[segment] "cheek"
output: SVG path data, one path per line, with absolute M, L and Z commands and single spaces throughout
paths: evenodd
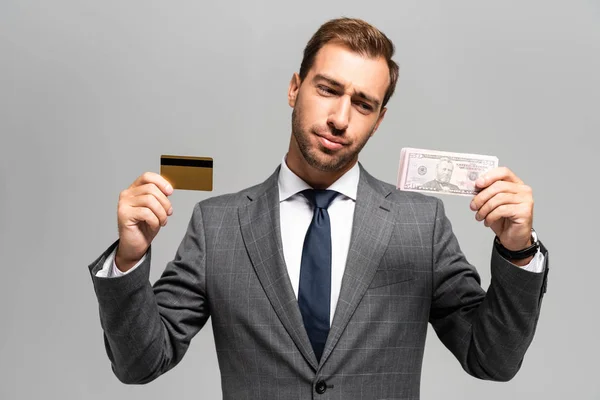
M 313 123 L 323 119 L 327 119 L 327 106 L 324 102 L 317 100 L 313 100 L 302 105 L 303 109 L 303 114 L 305 117 L 305 121 Z
M 363 143 L 369 140 L 374 129 L 376 125 L 376 119 L 375 122 L 371 121 L 366 121 L 365 116 L 361 114 L 355 116 L 355 122 L 357 130 L 355 135 L 358 142 Z

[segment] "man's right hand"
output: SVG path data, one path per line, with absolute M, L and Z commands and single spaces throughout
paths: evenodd
M 133 182 L 129 188 L 121 192 L 119 196 L 117 216 L 118 220 L 119 243 L 115 259 L 115 263 L 120 271 L 125 272 L 130 269 L 143 257 L 160 228 L 167 224 L 167 219 L 173 212 L 170 202 L 167 197 L 173 193 L 173 189 L 169 182 L 160 175 L 152 172 L 145 172 Z

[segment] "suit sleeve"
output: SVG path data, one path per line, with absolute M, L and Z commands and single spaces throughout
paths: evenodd
M 542 246 L 545 262 L 544 273 L 534 273 L 516 267 L 493 250 L 491 260 L 491 282 L 487 293 L 480 287 L 480 278 L 475 268 L 469 264 L 460 249 L 449 220 L 445 214 L 442 202 L 437 198 L 437 208 L 433 232 L 432 265 L 433 273 L 432 302 L 430 321 L 441 341 L 456 357 L 465 371 L 480 379 L 500 381 L 507 381 L 513 378 L 520 368 L 526 351 L 532 341 L 540 313 L 541 301 L 546 289 L 546 283 L 548 268 L 548 251 Z
M 119 241 L 114 242 L 103 254 L 88 267 L 90 271 L 99 306 L 100 321 L 104 332 L 104 343 L 114 373 L 123 383 L 140 384 L 150 382 L 175 366 L 181 361 L 193 337 L 205 324 L 209 316 L 209 310 L 205 288 L 205 241 L 200 204 L 196 203 L 185 234 L 173 260 L 168 263 L 160 279 L 152 287 L 149 281 L 149 275 L 151 259 L 151 246 L 139 267 L 127 274 L 120 277 L 105 278 L 96 276 L 96 272 L 101 269 L 107 257 L 118 245 Z

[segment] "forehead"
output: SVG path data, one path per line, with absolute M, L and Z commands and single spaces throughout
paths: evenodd
M 359 54 L 352 51 L 343 45 L 334 43 L 328 43 L 321 48 L 315 57 L 315 61 L 309 75 L 323 74 L 341 83 L 349 88 L 364 92 L 375 97 L 382 101 L 390 82 L 389 71 L 386 60 L 382 57 L 376 58 L 371 58 Z
M 453 164 L 449 161 L 444 161 L 446 160 L 442 161 L 438 164 L 439 169 L 440 168 L 444 168 L 444 167 L 448 168 L 448 167 L 452 168 L 453 166 Z

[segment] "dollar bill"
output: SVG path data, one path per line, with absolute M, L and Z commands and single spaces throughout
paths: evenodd
M 498 158 L 493 156 L 462 153 L 445 152 L 441 151 L 411 148 L 403 148 L 401 152 L 397 186 L 399 190 L 472 196 L 478 192 L 475 186 L 475 181 L 484 173 L 498 166 Z

